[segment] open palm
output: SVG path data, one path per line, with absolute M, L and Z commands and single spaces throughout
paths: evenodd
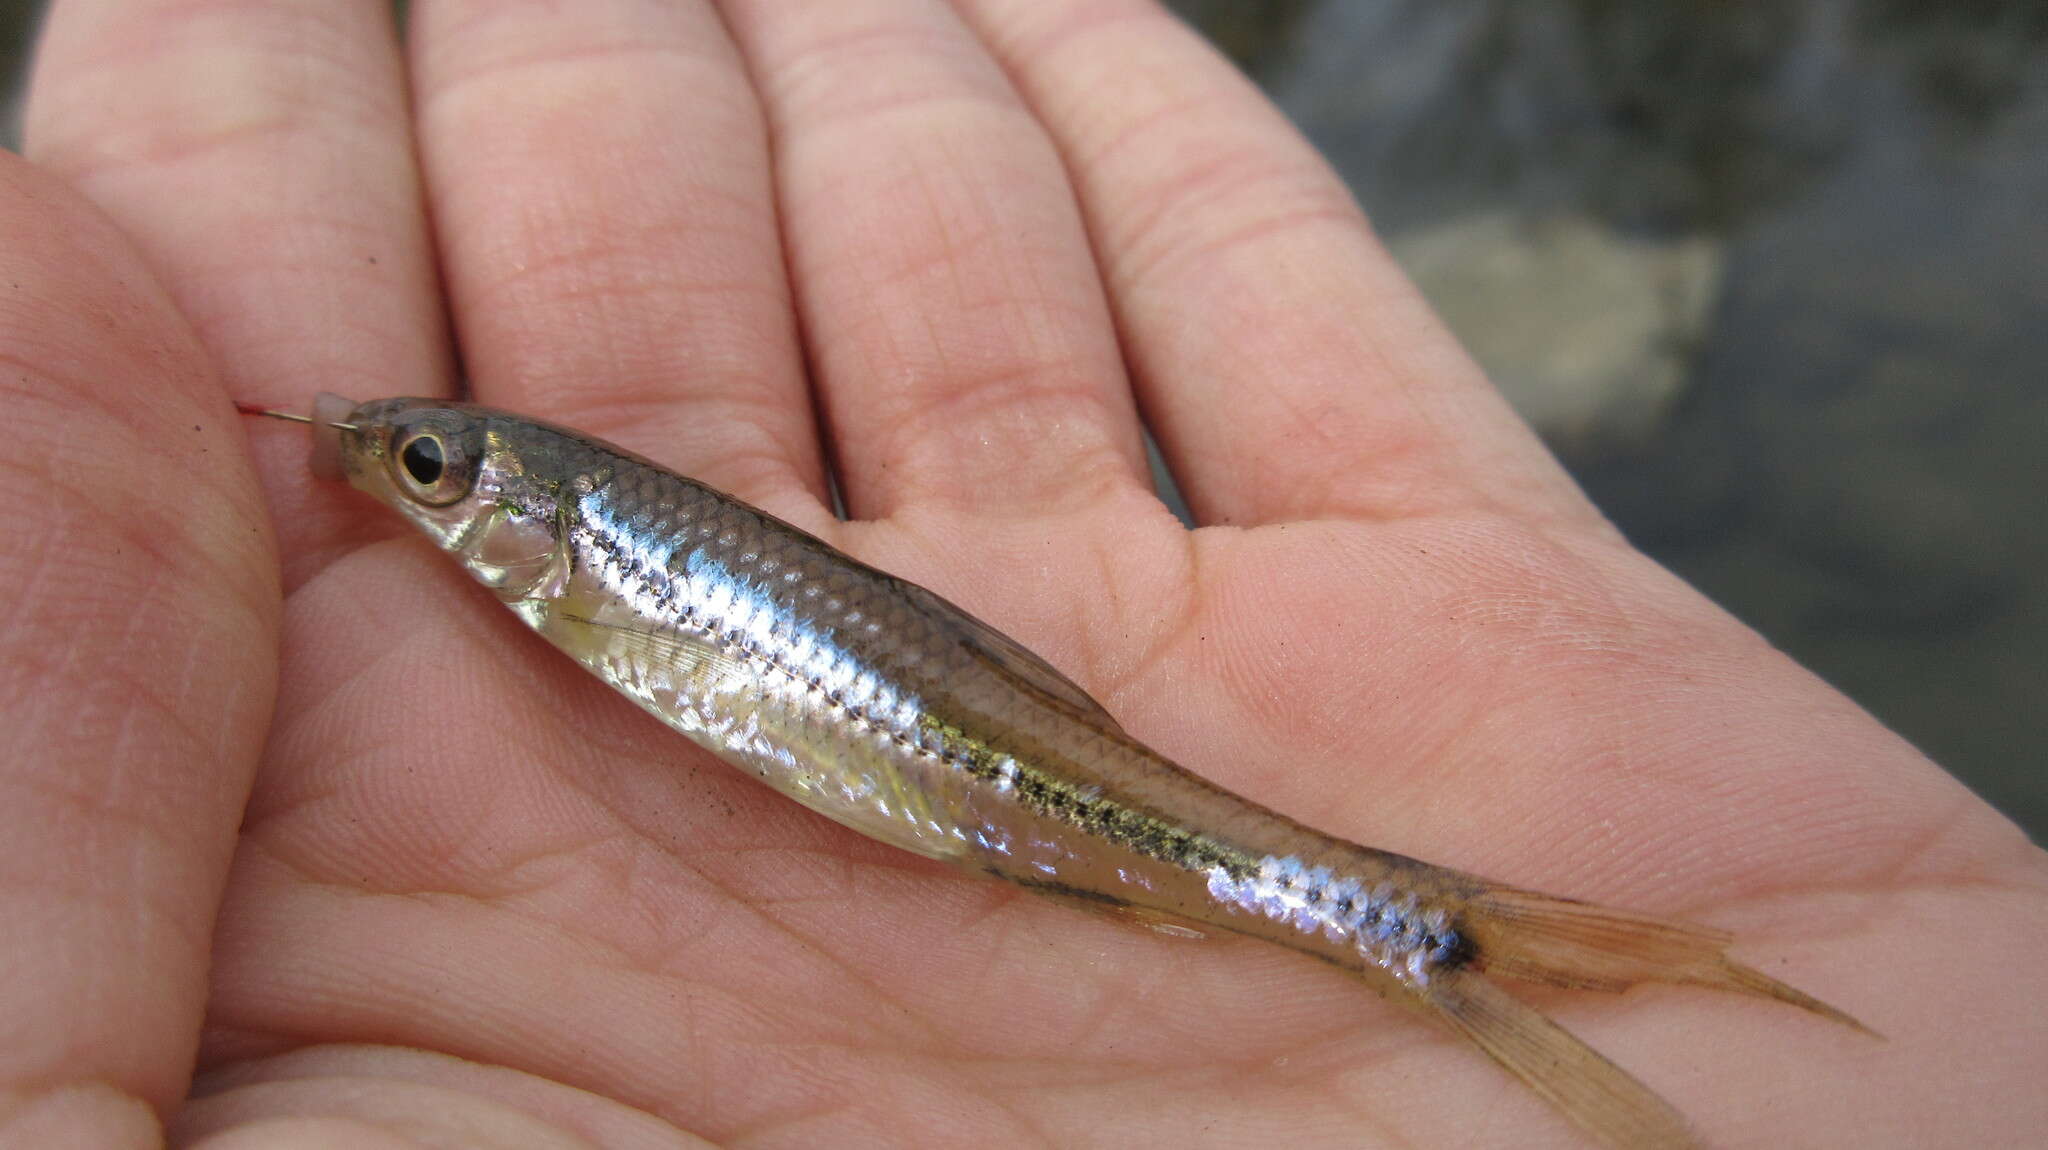
M 1741 931 L 1740 956 L 1885 1030 L 1880 1043 L 1777 1006 L 1682 990 L 1540 998 L 1561 1020 L 1671 1098 L 1711 1140 L 1826 1145 L 2012 1138 L 2048 1119 L 2039 1001 L 2048 995 L 2048 866 L 2016 830 L 1870 719 L 1625 545 L 1493 395 L 1377 247 L 1339 184 L 1247 85 L 1148 2 L 855 0 L 840 3 L 419 0 L 402 50 L 382 0 L 60 0 L 44 41 L 30 115 L 30 155 L 112 215 L 120 234 L 25 165 L 1 167 L 0 383 L 15 430 L 8 676 L 5 794 L 9 999 L 0 1139 L 65 1130 L 96 1144 L 258 1146 L 1451 1145 L 1569 1143 L 1572 1130 L 1474 1053 L 1335 972 L 1257 943 L 1172 939 L 1046 903 L 870 843 L 782 800 L 690 747 L 555 655 L 385 511 L 307 475 L 302 433 L 234 424 L 222 394 L 303 409 L 312 393 L 451 394 L 451 325 L 476 399 L 585 428 L 735 493 L 953 599 L 1047 655 L 1146 741 L 1228 787 L 1343 836 L 1529 886 L 1706 921 Z M 1150 492 L 1140 411 L 1205 527 L 1188 532 Z M 828 459 L 852 521 L 830 514 Z

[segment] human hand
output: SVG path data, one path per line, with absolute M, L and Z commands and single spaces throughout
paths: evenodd
M 213 1146 L 854 1144 L 1291 1145 L 1570 1143 L 1572 1130 L 1473 1052 L 1336 973 L 1261 944 L 1165 940 L 925 864 L 825 823 L 711 761 L 558 658 L 384 511 L 307 476 L 305 439 L 282 427 L 232 429 L 223 395 L 303 409 L 309 396 L 452 393 L 451 322 L 477 399 L 600 433 L 789 518 L 1009 630 L 1095 692 L 1132 733 L 1227 787 L 1345 837 L 1533 887 L 1735 928 L 1739 956 L 1886 1031 L 1881 1044 L 1771 1004 L 1681 989 L 1540 997 L 1546 1010 L 1667 1096 L 1715 1143 L 2009 1142 L 2041 1123 L 2048 868 L 2017 831 L 1915 752 L 1619 540 L 1485 384 L 1376 245 L 1336 180 L 1244 82 L 1150 5 L 1096 0 L 854 0 L 828 5 L 420 0 L 403 62 L 380 0 L 60 0 L 39 60 L 30 155 L 98 203 L 142 253 L 19 164 L 5 168 L 0 380 L 15 428 L 5 786 L 11 1138 L 147 1145 L 161 1116 L 176 1142 Z M 1183 530 L 1149 492 L 1137 429 L 1142 409 L 1205 528 Z M 855 521 L 828 513 L 828 457 Z

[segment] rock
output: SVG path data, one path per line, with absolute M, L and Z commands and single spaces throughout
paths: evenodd
M 1536 219 L 1507 210 L 1473 214 L 1390 238 L 1388 246 L 1514 406 L 1552 443 L 1568 454 L 1584 456 L 1640 447 L 1658 431 L 1685 385 L 1690 354 L 1705 331 L 1720 289 L 1723 262 L 1720 242 L 1700 236 L 1672 241 L 1625 237 L 1586 217 L 1566 216 Z

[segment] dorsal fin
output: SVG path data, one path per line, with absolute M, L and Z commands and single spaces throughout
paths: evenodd
M 1013 639 L 926 588 L 892 576 L 886 576 L 899 593 L 999 667 L 1038 692 L 1060 702 L 1111 731 L 1122 733 L 1122 728 L 1100 703 L 1055 667 Z

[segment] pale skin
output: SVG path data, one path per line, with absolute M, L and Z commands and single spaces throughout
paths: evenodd
M 833 3 L 419 0 L 402 49 L 381 0 L 58 0 L 39 51 L 23 161 L 0 160 L 0 400 L 9 414 L 0 639 L 0 1144 L 238 1147 L 1576 1145 L 1573 1129 L 1464 1045 L 1330 969 L 1255 942 L 1177 940 L 1052 904 L 879 847 L 797 808 L 694 750 L 554 655 L 385 510 L 308 475 L 303 431 L 236 420 L 227 397 L 304 410 L 313 394 L 453 394 L 461 370 L 477 399 L 585 428 L 733 492 L 954 599 L 1032 646 L 1099 696 L 1130 731 L 1219 783 L 1343 836 L 1528 886 L 1730 927 L 1741 959 L 1837 1004 L 1889 1036 L 1880 1042 L 1777 1005 L 1686 989 L 1531 996 L 1727 1145 L 2012 1144 L 2048 1124 L 2048 859 L 1937 766 L 1622 541 L 1520 425 L 1388 260 L 1338 182 L 1247 83 L 1151 4 L 1116 0 L 837 0 Z M 1203 528 L 1185 531 L 1149 492 L 1139 420 L 1154 428 Z M 828 459 L 854 521 L 826 510 Z

